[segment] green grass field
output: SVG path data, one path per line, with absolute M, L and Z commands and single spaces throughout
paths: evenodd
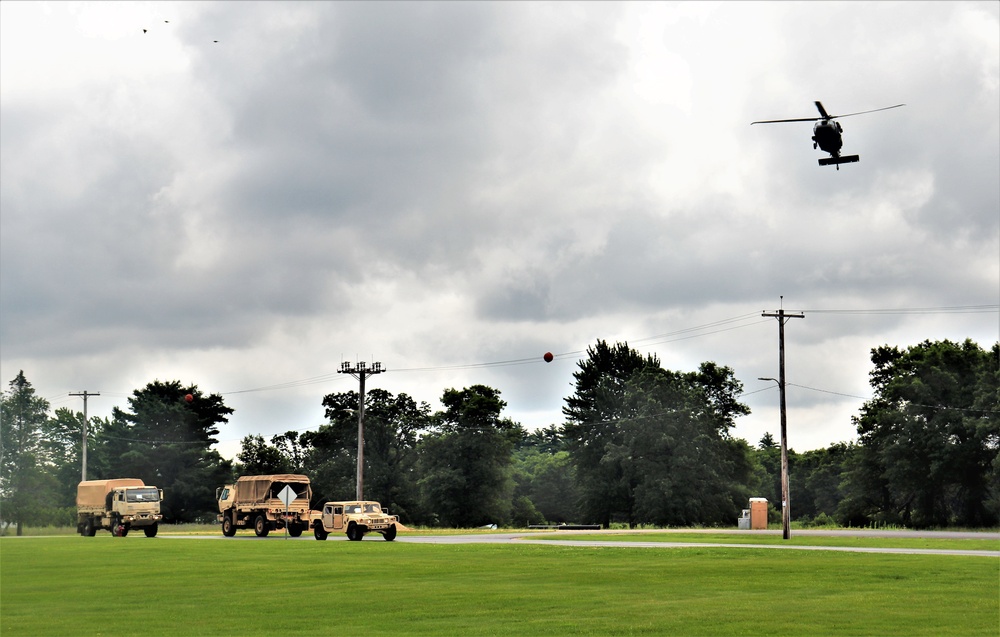
M 681 532 L 658 533 L 654 532 L 632 533 L 621 532 L 617 533 L 602 533 L 599 537 L 600 541 L 643 542 L 736 544 L 849 547 L 990 551 L 1000 551 L 1000 541 L 993 539 L 972 539 L 896 537 L 877 537 L 797 535 L 793 532 L 789 540 L 784 540 L 780 534 L 755 534 L 696 532 L 687 533 Z M 599 539 L 592 535 L 573 534 L 568 532 L 537 536 L 541 539 L 564 540 L 588 540 Z
M 0 632 L 4 637 L 56 635 L 277 635 L 378 633 L 401 635 L 997 635 L 1000 624 L 1000 560 L 989 557 L 866 554 L 714 548 L 588 548 L 508 544 L 433 545 L 384 542 L 375 537 L 363 542 L 284 540 L 280 537 L 208 540 L 166 536 L 115 538 L 103 533 L 96 537 L 0 538 Z

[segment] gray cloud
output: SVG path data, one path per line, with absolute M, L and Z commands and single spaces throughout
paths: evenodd
M 444 388 L 485 382 L 501 389 L 511 414 L 532 426 L 560 422 L 561 399 L 571 391 L 573 356 L 597 338 L 634 341 L 673 368 L 692 369 L 706 359 L 732 366 L 751 390 L 777 365 L 774 321 L 758 317 L 785 298 L 787 308 L 856 309 L 995 305 L 1000 295 L 1000 169 L 998 9 L 994 3 L 844 4 L 291 3 L 154 4 L 104 16 L 96 5 L 43 17 L 38 6 L 3 3 L 0 108 L 0 331 L 4 379 L 22 369 L 46 395 L 61 396 L 86 384 L 123 395 L 155 378 L 179 377 L 208 391 L 236 391 L 325 376 L 344 358 L 381 359 L 390 370 L 425 370 L 386 374 L 384 388 L 434 402 Z M 789 366 L 805 386 L 864 396 L 870 347 L 971 336 L 987 347 L 998 338 L 996 312 L 965 314 L 811 314 L 790 328 Z M 243 435 L 315 427 L 321 418 L 320 397 L 350 386 L 330 380 L 291 389 L 233 395 L 232 445 Z M 835 113 L 906 103 L 903 109 L 845 119 L 845 150 L 863 159 L 838 171 L 817 166 L 808 123 L 750 127 L 756 119 L 812 116 L 817 98 Z M 858 399 L 801 389 L 795 394 L 807 428 L 806 448 L 849 438 Z M 772 422 L 774 402 L 765 392 L 747 397 L 755 411 L 738 430 L 754 443 Z M 140 37 L 129 21 L 155 18 L 169 12 L 170 27 Z M 541 364 L 544 350 L 567 356 Z M 526 359 L 518 365 L 478 365 Z

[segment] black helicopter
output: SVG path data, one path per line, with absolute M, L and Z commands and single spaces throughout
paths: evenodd
M 843 144 L 842 136 L 843 130 L 836 118 L 875 112 L 901 107 L 906 104 L 900 104 L 883 108 L 841 115 L 829 115 L 819 100 L 814 102 L 821 116 L 822 117 L 756 121 L 751 124 L 815 121 L 812 140 L 814 148 L 818 148 L 830 154 L 831 157 L 818 159 L 819 166 L 836 165 L 839 171 L 839 164 L 858 162 L 860 158 L 859 155 L 840 155 Z

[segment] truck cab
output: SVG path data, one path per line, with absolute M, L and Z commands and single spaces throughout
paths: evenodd
M 160 503 L 162 499 L 162 491 L 156 487 L 144 486 L 142 487 L 125 487 L 117 488 L 108 494 L 110 501 L 107 508 L 111 515 L 111 530 L 113 535 L 125 536 L 132 527 L 142 527 L 149 537 L 155 536 L 158 529 L 158 522 L 162 517 L 160 513 Z

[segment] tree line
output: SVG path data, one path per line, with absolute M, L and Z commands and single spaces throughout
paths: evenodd
M 577 365 L 573 393 L 564 399 L 564 422 L 531 432 L 506 417 L 500 390 L 483 385 L 444 390 L 438 412 L 407 395 L 374 388 L 365 394 L 364 489 L 366 499 L 378 500 L 406 524 L 453 527 L 576 523 L 672 526 L 733 526 L 750 497 L 767 497 L 780 520 L 780 450 L 769 433 L 754 445 L 731 435 L 737 418 L 750 413 L 740 399 L 744 389 L 730 368 L 707 361 L 691 372 L 665 370 L 656 356 L 641 354 L 624 343 L 596 342 Z M 871 350 L 873 396 L 853 419 L 859 440 L 799 454 L 789 449 L 791 518 L 805 524 L 991 527 L 1000 520 L 1000 342 L 987 352 L 973 342 L 955 343 L 945 340 L 900 349 L 886 346 Z M 129 396 L 127 409 L 114 408 L 111 417 L 88 422 L 88 478 L 136 477 L 165 490 L 162 511 L 167 522 L 215 522 L 215 488 L 243 474 L 304 473 L 312 479 L 315 509 L 325 501 L 355 498 L 359 393 L 350 391 L 323 396 L 326 422 L 314 431 L 245 436 L 235 460 L 224 459 L 211 447 L 233 411 L 221 397 L 175 381 L 155 381 Z M 83 414 L 61 407 L 52 414 L 21 371 L 0 397 L 0 522 L 5 526 L 75 524 L 75 490 L 80 477 Z

